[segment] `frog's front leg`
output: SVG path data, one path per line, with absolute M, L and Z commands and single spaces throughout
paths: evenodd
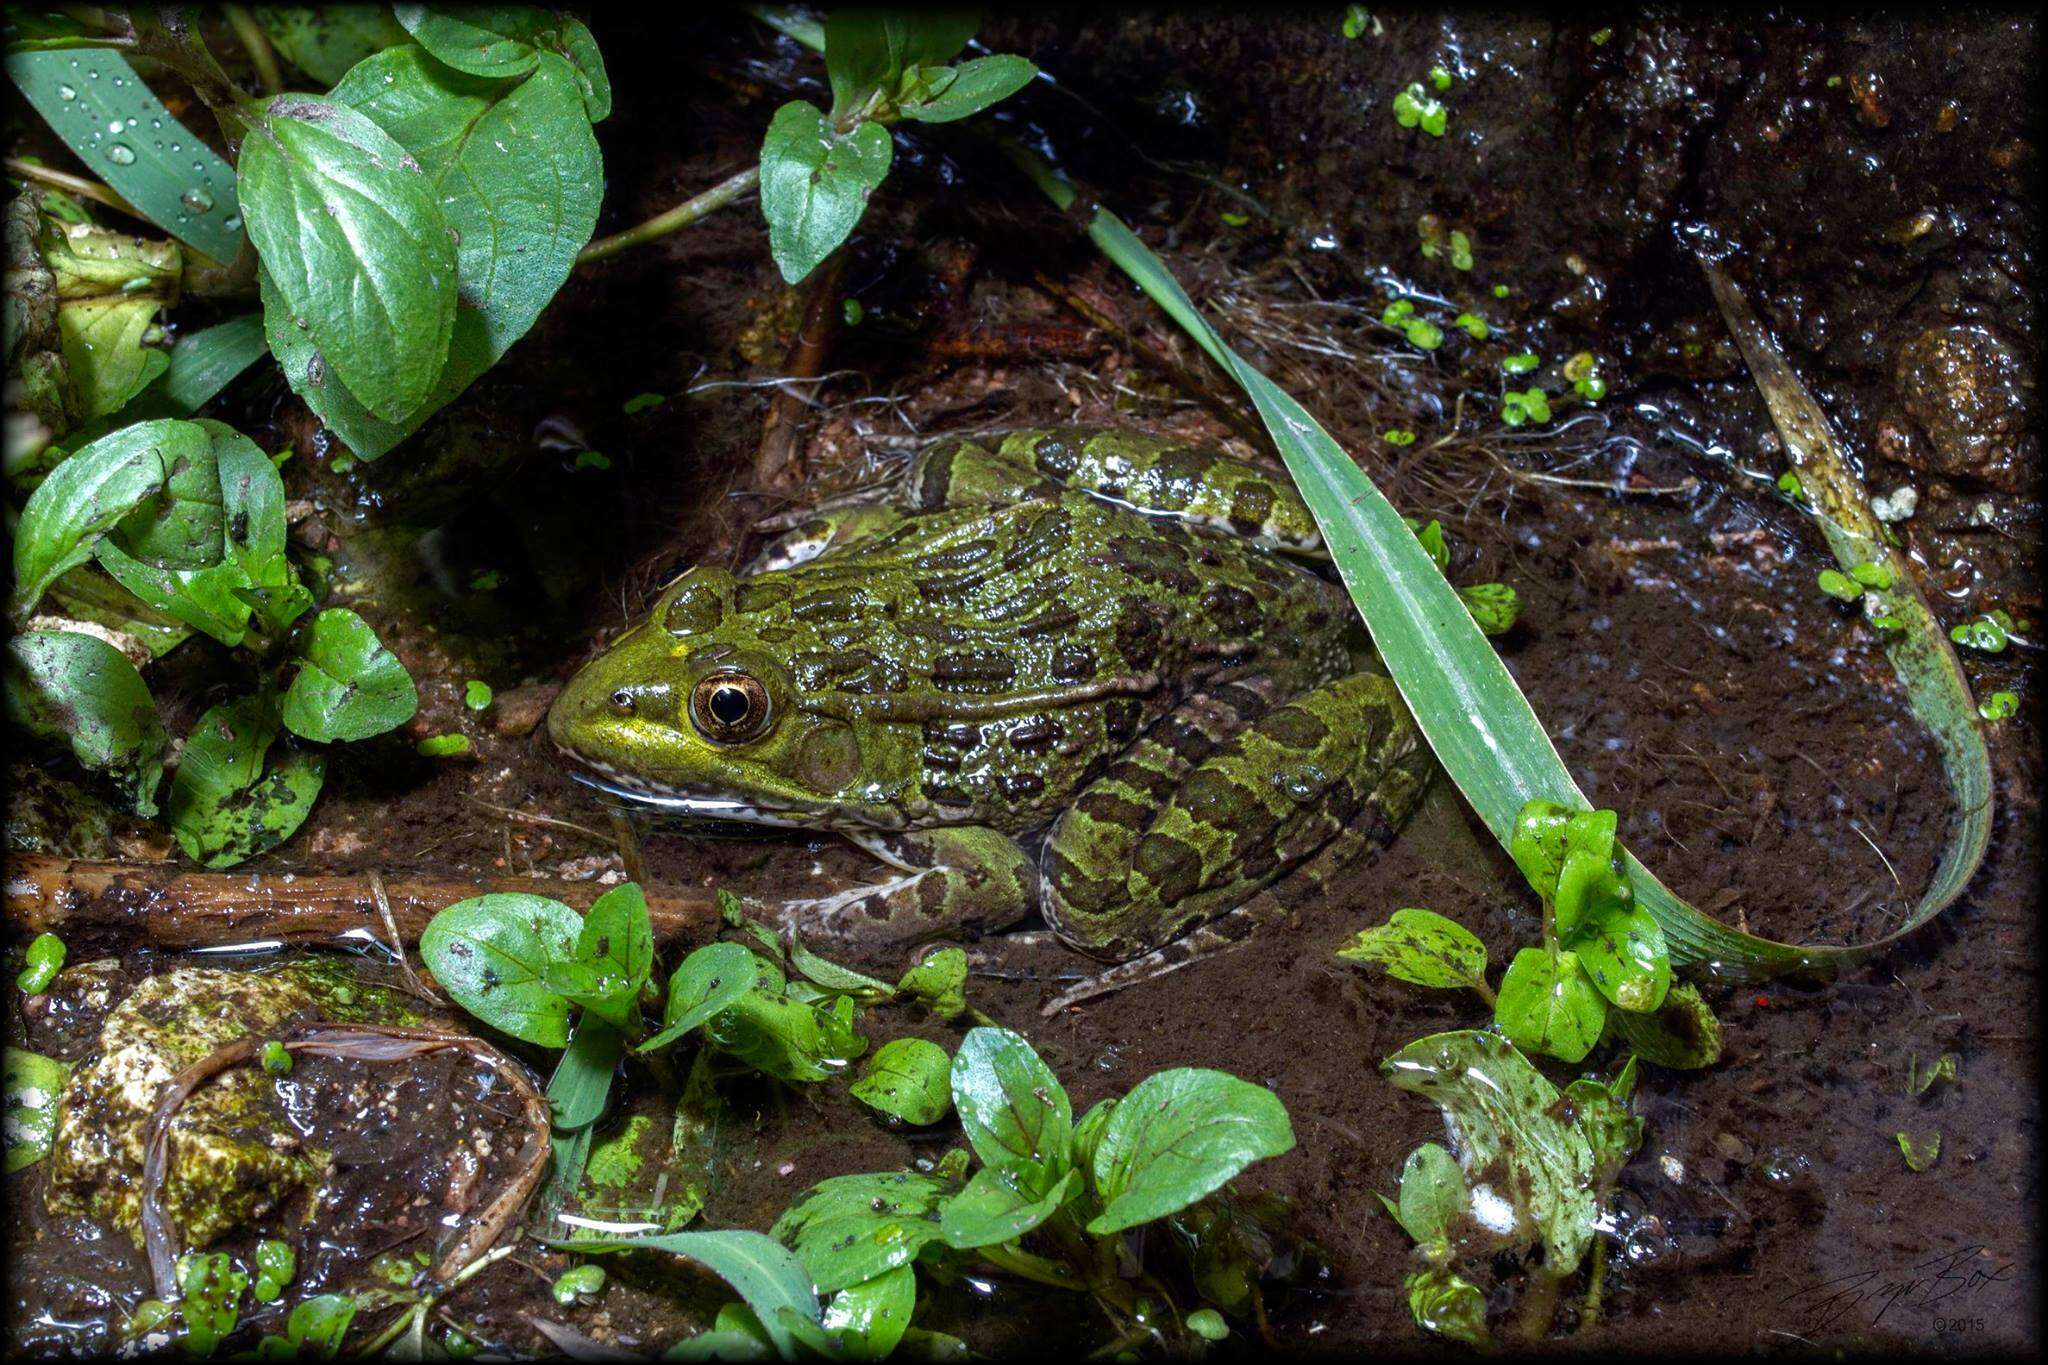
M 1389 679 L 1357 673 L 1311 690 L 1239 729 L 1179 775 L 1142 769 L 1104 774 L 1114 792 L 1085 793 L 1055 827 L 1047 847 L 1047 920 L 1069 943 L 1113 961 L 1145 955 L 1064 997 L 1063 1002 L 1156 974 L 1241 941 L 1256 918 L 1288 909 L 1268 888 L 1326 852 L 1348 853 L 1391 836 L 1418 800 L 1428 772 L 1428 753 Z
M 909 944 L 942 937 L 972 938 L 1009 927 L 1038 905 L 1040 880 L 1036 864 L 1011 837 L 987 826 L 957 826 L 904 831 L 848 833 L 849 839 L 875 856 L 892 875 L 824 897 L 790 903 L 790 911 L 833 935 L 879 945 Z

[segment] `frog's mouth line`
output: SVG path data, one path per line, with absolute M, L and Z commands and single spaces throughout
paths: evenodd
M 578 765 L 569 774 L 575 781 L 638 806 L 689 817 L 788 828 L 809 828 L 816 824 L 816 816 L 796 809 L 778 810 L 728 795 L 693 794 L 685 791 L 641 785 L 601 763 L 563 749 L 563 753 Z

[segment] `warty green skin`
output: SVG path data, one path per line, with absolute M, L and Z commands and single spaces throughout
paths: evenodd
M 1314 521 L 1290 486 L 1249 465 L 1147 436 L 1064 429 L 941 442 L 923 451 L 884 495 L 842 500 L 788 532 L 744 575 L 700 566 L 667 588 L 649 617 L 578 673 L 550 711 L 549 734 L 595 786 L 683 814 L 841 832 L 877 855 L 895 875 L 813 905 L 843 932 L 900 940 L 1000 929 L 1037 909 L 1074 946 L 1112 960 L 1144 953 L 1261 900 L 1262 889 L 1322 855 L 1391 836 L 1419 797 L 1428 761 L 1412 723 L 1386 678 L 1353 668 L 1354 612 L 1342 590 L 1294 561 L 1321 554 Z M 745 674 L 765 690 L 767 721 L 738 739 L 714 740 L 692 704 L 701 682 Z

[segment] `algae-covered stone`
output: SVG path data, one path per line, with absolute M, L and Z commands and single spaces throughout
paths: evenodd
M 96 1051 L 78 1067 L 60 1102 L 45 1197 L 52 1212 L 88 1215 L 139 1236 L 140 1196 L 145 1133 L 150 1114 L 164 1086 L 185 1068 L 245 1034 L 273 1034 L 307 1020 L 408 1023 L 418 1018 L 394 992 L 360 983 L 333 964 L 306 962 L 264 972 L 181 966 L 145 981 L 107 1016 Z M 199 1247 L 271 1210 L 325 1177 L 329 1154 L 307 1143 L 284 1115 L 271 1076 L 257 1066 L 233 1067 L 192 1093 L 173 1118 L 162 1200 L 168 1220 L 188 1246 Z

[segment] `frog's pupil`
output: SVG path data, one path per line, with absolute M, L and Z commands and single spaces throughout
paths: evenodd
M 726 726 L 737 725 L 746 718 L 750 708 L 750 702 L 745 692 L 737 687 L 725 686 L 715 689 L 711 696 L 709 710 L 715 720 Z
M 634 709 L 634 703 L 632 695 L 627 691 L 622 689 L 613 693 L 610 699 L 612 706 L 619 712 L 623 714 L 631 714 Z

